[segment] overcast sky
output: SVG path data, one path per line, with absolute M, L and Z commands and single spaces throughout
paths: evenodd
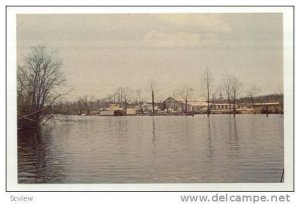
M 243 84 L 244 93 L 252 86 L 257 86 L 262 94 L 283 92 L 283 84 L 282 13 L 254 13 L 250 14 L 77 14 L 51 14 L 17 15 L 17 54 L 19 64 L 32 46 L 43 45 L 56 50 L 63 63 L 63 70 L 67 78 L 67 87 L 74 90 L 68 97 L 72 99 L 86 95 L 101 98 L 113 93 L 117 87 L 129 87 L 133 89 L 141 89 L 145 96 L 149 96 L 149 81 L 153 81 L 157 84 L 160 98 L 172 96 L 174 91 L 186 86 L 194 89 L 193 98 L 200 98 L 205 92 L 201 84 L 202 75 L 208 66 L 214 77 L 214 88 L 220 87 L 222 75 L 227 73 L 232 74 L 239 78 Z

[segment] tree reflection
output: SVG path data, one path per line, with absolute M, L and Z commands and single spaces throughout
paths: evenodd
M 214 118 L 208 117 L 207 118 L 208 135 L 208 151 L 209 163 L 208 161 L 209 169 L 211 169 L 207 172 L 213 172 L 215 169 L 215 148 L 213 142 L 214 135 L 212 130 L 214 129 L 211 126 L 211 118 L 214 122 Z
M 228 122 L 229 130 L 229 142 L 228 140 L 229 146 L 229 155 L 233 157 L 235 157 L 240 155 L 240 151 L 239 138 L 237 127 L 237 118 L 233 117 L 230 114 Z
M 155 152 L 156 148 L 156 130 L 155 119 L 156 118 L 152 117 L 152 143 L 154 148 L 153 152 L 155 155 L 156 150 Z
M 27 130 L 29 129 L 19 131 L 18 134 L 18 182 L 21 183 L 26 182 L 33 183 L 38 181 L 41 176 L 43 167 L 45 163 L 44 159 L 45 157 L 41 143 L 40 134 L 40 128 L 36 127 L 38 128 L 32 129 Z
M 190 133 L 189 120 L 189 116 L 185 116 L 185 135 L 188 139 Z
M 61 165 L 63 161 L 57 161 L 52 153 L 55 152 L 51 148 L 51 143 L 50 134 L 51 128 L 37 128 L 33 130 L 31 129 L 18 132 L 18 183 L 55 183 L 63 181 L 66 170 L 63 165 Z M 44 136 L 47 135 L 47 137 Z
M 153 116 L 152 118 L 152 137 L 153 135 L 152 140 L 152 141 L 155 146 L 156 137 L 156 133 L 155 120 Z
M 212 135 L 211 126 L 210 117 L 207 117 L 208 127 L 208 143 L 209 157 L 212 159 L 214 155 L 214 149 L 212 143 Z
M 120 117 L 120 118 L 117 123 L 117 128 L 119 147 L 120 153 L 122 153 L 124 155 L 128 154 L 128 121 L 126 117 Z

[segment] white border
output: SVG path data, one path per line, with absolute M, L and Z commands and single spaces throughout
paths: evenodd
M 293 98 L 293 7 L 8 7 L 7 10 L 7 190 L 10 191 L 292 191 L 293 189 Z M 72 13 L 76 14 L 91 13 L 256 13 L 258 12 L 268 13 L 279 12 L 283 13 L 284 47 L 284 107 L 285 111 L 284 118 L 284 147 L 285 183 L 204 183 L 190 184 L 186 183 L 176 184 L 45 184 L 17 184 L 17 149 L 16 106 L 16 14 L 51 14 Z

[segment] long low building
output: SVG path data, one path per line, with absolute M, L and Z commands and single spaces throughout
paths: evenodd
M 195 101 L 197 100 L 188 102 L 188 105 L 191 106 L 193 112 L 196 113 L 202 113 L 206 111 L 207 111 L 208 103 L 209 102 L 203 101 Z
M 235 104 L 235 108 L 238 113 L 267 113 L 265 112 L 272 113 L 283 113 L 283 106 L 281 103 L 277 102 L 272 102 L 274 103 L 237 103 Z M 213 102 L 210 107 L 213 114 L 214 113 L 224 113 L 233 111 L 234 107 L 234 106 L 232 103 L 230 104 L 226 102 L 222 101 L 223 102 Z

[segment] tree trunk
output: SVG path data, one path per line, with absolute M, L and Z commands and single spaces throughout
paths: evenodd
M 207 100 L 208 98 L 207 103 L 208 101 L 207 110 L 207 117 L 209 117 L 210 113 L 210 107 L 209 102 L 210 104 L 209 95 L 209 87 L 208 90 L 208 96 Z
M 234 91 L 233 98 L 233 112 L 235 118 L 236 110 L 236 95 Z
M 124 105 L 125 115 L 127 114 L 127 100 L 125 99 Z
M 185 103 L 185 114 L 187 114 L 187 102 L 188 102 L 186 98 Z
M 227 100 L 229 108 L 229 112 L 231 112 L 231 105 L 230 96 L 228 92 Z
M 208 69 L 207 71 L 207 85 L 206 83 L 207 91 L 207 100 L 208 104 L 207 109 L 207 117 L 209 117 L 210 112 L 210 108 L 209 104 L 210 100 L 209 102 L 210 95 L 209 91 L 210 93 L 210 79 Z
M 153 116 L 155 112 L 154 113 L 155 109 L 154 111 L 154 104 L 155 106 L 154 101 L 154 92 L 152 88 L 152 112 Z

